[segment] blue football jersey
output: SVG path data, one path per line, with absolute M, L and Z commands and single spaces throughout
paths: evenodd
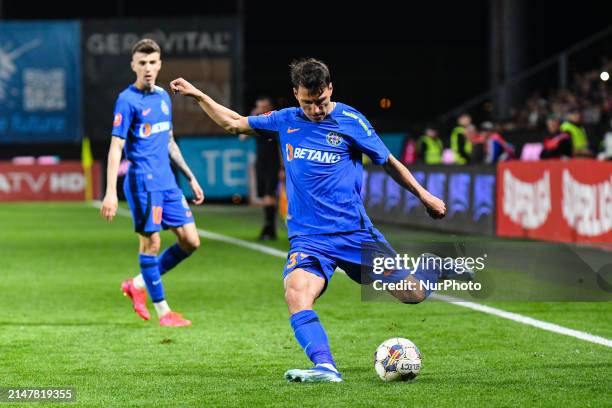
M 358 230 L 371 227 L 372 223 L 366 214 L 360 194 L 362 182 L 362 152 L 368 155 L 376 165 L 383 164 L 388 159 L 390 152 L 364 116 L 350 106 L 337 102 L 331 113 L 321 122 L 312 122 L 305 116 L 300 108 L 289 108 L 260 115 L 248 117 L 249 126 L 261 134 L 273 133 L 278 136 L 285 167 L 288 208 L 287 220 L 289 236 L 345 232 Z
M 112 135 L 126 140 L 125 147 L 125 154 L 131 165 L 127 176 L 133 178 L 131 184 L 142 190 L 151 191 L 157 191 L 178 188 L 171 168 L 168 148 L 169 138 L 169 133 L 172 129 L 172 122 L 171 101 L 169 95 L 163 88 L 155 86 L 151 92 L 143 92 L 132 84 L 119 94 L 115 108 Z

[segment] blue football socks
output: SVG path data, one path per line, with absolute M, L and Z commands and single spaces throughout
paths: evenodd
M 162 276 L 164 274 L 173 268 L 179 263 L 191 255 L 191 253 L 185 251 L 176 243 L 163 251 L 159 258 L 159 271 Z
M 290 318 L 290 322 L 295 334 L 297 340 L 309 358 L 315 365 L 320 364 L 330 364 L 335 368 L 335 364 L 329 348 L 328 339 L 324 330 L 315 311 L 311 310 L 303 310 L 294 314 Z
M 157 255 L 139 254 L 139 262 L 142 276 L 147 288 L 149 295 L 154 303 L 156 303 L 164 300 L 164 292 L 160 274 Z

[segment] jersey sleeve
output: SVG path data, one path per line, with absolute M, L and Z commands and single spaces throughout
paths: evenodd
M 126 98 L 119 96 L 115 105 L 114 114 L 113 126 L 112 131 L 112 135 L 119 137 L 126 140 L 128 134 L 129 128 L 132 120 L 132 110 L 130 105 Z
M 375 165 L 381 165 L 385 163 L 391 153 L 365 117 L 359 113 L 347 111 L 343 111 L 342 113 L 349 118 L 347 122 L 349 123 L 349 136 L 352 138 L 356 148 L 367 155 Z
M 264 131 L 259 133 L 274 132 L 278 132 L 279 130 L 280 115 L 278 111 L 272 111 L 260 115 L 254 116 L 248 116 L 247 120 L 250 127 L 256 131 Z

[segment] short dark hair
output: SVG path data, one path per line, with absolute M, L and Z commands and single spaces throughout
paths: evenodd
M 296 89 L 301 86 L 307 89 L 310 94 L 314 94 L 323 91 L 331 82 L 331 78 L 329 69 L 326 64 L 321 61 L 314 58 L 305 58 L 303 59 L 294 60 L 290 65 L 290 73 L 293 86 Z
M 146 54 L 149 54 L 157 52 L 161 54 L 161 48 L 154 40 L 147 38 L 139 40 L 133 47 L 132 50 L 132 55 L 138 52 Z

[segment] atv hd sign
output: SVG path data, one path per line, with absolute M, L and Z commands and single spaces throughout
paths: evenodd
M 80 82 L 80 31 L 78 22 L 39 23 L 21 22 L 0 22 L 0 143 L 63 142 L 75 141 L 81 139 Z
M 81 201 L 85 199 L 86 185 L 87 181 L 80 161 L 66 161 L 59 164 L 49 165 L 24 165 L 0 164 L 0 202 L 15 201 Z M 100 163 L 95 162 L 92 170 L 92 189 L 94 197 L 99 197 L 101 184 L 100 175 Z

